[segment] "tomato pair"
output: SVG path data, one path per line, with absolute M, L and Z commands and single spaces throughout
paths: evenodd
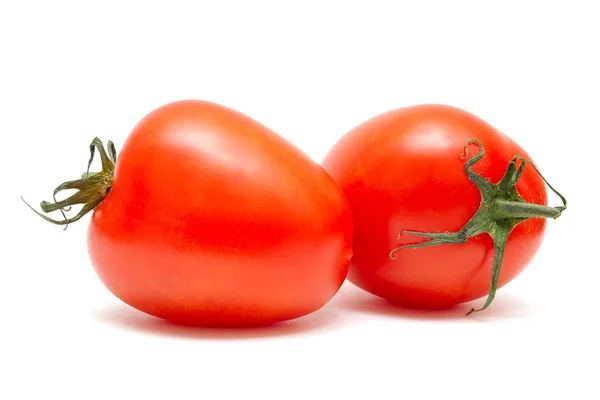
M 212 326 L 265 324 L 300 317 L 321 308 L 335 295 L 346 278 L 369 292 L 404 304 L 429 307 L 443 307 L 478 298 L 489 292 L 487 307 L 497 289 L 517 275 L 525 267 L 541 243 L 545 222 L 542 217 L 556 218 L 565 207 L 548 208 L 543 178 L 526 162 L 527 154 L 508 138 L 471 114 L 446 106 L 419 106 L 387 112 L 357 127 L 341 139 L 328 154 L 321 167 L 293 145 L 253 119 L 228 108 L 205 101 L 182 101 L 162 106 L 142 119 L 127 139 L 118 157 L 112 141 L 106 148 L 97 138 L 92 142 L 90 164 L 97 149 L 102 162 L 102 170 L 62 184 L 55 191 L 79 189 L 73 196 L 61 201 L 41 202 L 43 212 L 64 211 L 73 204 L 83 205 L 76 217 L 55 221 L 39 213 L 45 220 L 65 225 L 94 210 L 88 233 L 89 254 L 98 276 L 115 296 L 143 312 L 182 324 Z M 426 242 L 405 242 L 419 237 Z

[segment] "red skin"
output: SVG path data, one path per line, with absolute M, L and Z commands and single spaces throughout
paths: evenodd
M 347 274 L 351 251 L 352 226 L 350 210 L 341 190 L 322 168 L 285 140 L 251 118 L 225 107 L 203 101 L 185 101 L 166 105 L 152 112 L 137 125 L 126 141 L 118 158 L 113 186 L 109 194 L 93 214 L 88 236 L 89 252 L 97 274 L 110 291 L 126 303 L 149 314 L 183 324 L 221 326 L 268 324 L 309 314 L 326 304 L 340 288 Z
M 353 256 L 348 279 L 359 287 L 376 295 L 408 306 L 431 308 L 444 308 L 486 296 L 489 291 L 494 250 L 492 239 L 486 233 L 470 239 L 466 243 L 397 250 L 397 259 L 391 260 L 388 253 L 400 244 L 421 242 L 427 239 L 404 235 L 398 240 L 399 231 L 448 232 L 459 231 L 475 213 L 480 203 L 480 194 L 477 188 L 467 177 L 464 170 L 465 161 L 460 159 L 467 141 L 473 137 L 481 142 L 486 152 L 484 158 L 474 165 L 473 169 L 495 184 L 502 178 L 510 160 L 517 154 L 530 159 L 527 153 L 512 140 L 472 114 L 452 107 L 440 105 L 422 105 L 395 110 L 379 115 L 353 129 L 334 146 L 322 164 L 344 191 L 352 209 L 354 220 Z M 512 280 L 525 268 L 539 248 L 545 231 L 545 219 L 535 218 L 517 225 L 508 240 L 499 282 L 499 288 Z M 547 205 L 547 195 L 543 180 L 529 165 L 516 186 L 525 201 L 542 205 Z

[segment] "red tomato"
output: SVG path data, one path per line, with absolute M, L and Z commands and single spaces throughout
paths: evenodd
M 534 167 L 522 165 L 516 155 L 529 159 L 528 154 L 512 140 L 472 114 L 452 107 L 440 105 L 420 105 L 386 112 L 358 126 L 342 138 L 330 151 L 323 162 L 324 167 L 337 182 L 348 198 L 354 217 L 354 255 L 350 265 L 349 280 L 366 291 L 404 305 L 432 308 L 443 308 L 479 298 L 490 293 L 486 307 L 493 298 L 496 288 L 504 285 L 518 275 L 530 261 L 542 243 L 546 222 L 541 218 L 527 219 L 532 216 L 556 218 L 565 207 L 539 207 L 522 202 L 546 205 L 547 195 L 543 180 Z M 515 188 L 504 188 L 504 200 L 496 198 L 498 187 L 491 184 L 501 181 L 510 163 L 514 179 L 522 171 Z M 475 145 L 468 146 L 471 161 L 467 162 L 462 155 L 469 139 L 476 139 L 486 151 L 482 158 Z M 518 208 L 496 218 L 496 204 L 510 208 L 516 203 Z M 484 208 L 481 193 L 487 193 L 489 204 Z M 470 221 L 482 204 L 476 223 Z M 473 171 L 466 175 L 465 163 L 470 164 Z M 496 235 L 496 250 L 493 242 L 488 230 Z M 399 236 L 405 230 L 413 232 Z M 469 227 L 460 231 L 469 221 Z M 406 244 L 419 244 L 405 248 Z M 499 232 L 506 232 L 504 239 Z
M 112 173 L 108 172 L 103 191 L 111 190 L 95 210 L 89 228 L 89 253 L 97 274 L 111 292 L 126 303 L 151 315 L 184 324 L 218 326 L 265 324 L 299 317 L 319 309 L 333 297 L 345 279 L 351 254 L 352 227 L 350 210 L 341 190 L 320 166 L 277 134 L 245 115 L 217 104 L 200 101 L 181 101 L 164 106 L 147 115 L 134 129 L 126 141 L 117 161 L 111 188 Z M 42 204 L 44 211 L 58 210 L 68 204 L 59 202 L 54 207 L 49 203 Z M 97 143 L 108 169 L 111 159 Z M 100 181 L 105 172 L 91 176 Z

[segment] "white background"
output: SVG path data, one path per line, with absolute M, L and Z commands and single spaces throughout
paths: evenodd
M 599 328 L 598 288 L 600 264 L 596 253 L 598 240 L 597 151 L 600 121 L 600 16 L 593 1 L 412 2 L 282 1 L 110 2 L 0 1 L 0 116 L 2 191 L 0 374 L 0 399 L 330 399 L 349 398 L 376 399 L 497 398 L 528 399 L 554 395 L 560 398 L 598 399 Z M 288 138 L 319 162 L 336 139 L 360 122 L 389 109 L 434 101 L 464 108 L 503 130 L 527 150 L 553 185 L 567 196 L 570 207 L 559 220 L 549 222 L 546 240 L 528 270 L 500 291 L 490 310 L 470 319 L 462 316 L 469 304 L 447 312 L 421 313 L 395 309 L 347 283 L 329 305 L 310 316 L 268 329 L 230 331 L 191 329 L 169 325 L 128 308 L 111 295 L 96 278 L 86 253 L 85 233 L 89 217 L 65 230 L 41 221 L 20 202 L 21 195 L 34 204 L 50 197 L 55 184 L 78 176 L 84 170 L 91 138 L 114 139 L 118 149 L 136 122 L 155 107 L 184 97 L 215 101 L 248 114 Z

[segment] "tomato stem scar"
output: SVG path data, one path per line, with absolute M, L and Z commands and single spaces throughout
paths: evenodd
M 55 220 L 40 213 L 31 206 L 21 197 L 22 201 L 38 215 L 45 220 L 57 225 L 65 225 L 65 230 L 69 224 L 75 222 L 89 212 L 95 209 L 104 199 L 108 194 L 112 186 L 114 175 L 114 171 L 117 158 L 117 154 L 113 141 L 108 141 L 106 150 L 100 139 L 96 137 L 90 144 L 90 157 L 87 169 L 80 179 L 64 182 L 55 189 L 53 193 L 53 202 L 43 201 L 39 204 L 44 213 L 56 211 L 60 211 L 64 220 Z M 101 172 L 91 173 L 89 170 L 93 160 L 97 148 L 101 158 L 102 168 Z M 78 189 L 76 193 L 66 199 L 59 201 L 56 200 L 56 195 L 60 192 L 68 189 Z M 84 205 L 77 215 L 71 218 L 67 218 L 65 213 L 71 209 L 71 205 L 82 204 Z
M 494 243 L 494 256 L 490 288 L 485 304 L 479 309 L 471 309 L 467 314 L 482 311 L 489 307 L 493 301 L 496 293 L 505 249 L 510 233 L 520 223 L 532 218 L 558 218 L 567 207 L 567 202 L 564 196 L 552 187 L 532 162 L 517 155 L 510 161 L 503 178 L 496 184 L 492 184 L 485 178 L 472 170 L 473 165 L 484 157 L 485 151 L 481 143 L 475 139 L 470 139 L 466 144 L 461 159 L 466 161 L 469 157 L 468 147 L 472 144 L 478 145 L 479 152 L 465 163 L 465 172 L 467 176 L 477 187 L 481 194 L 481 202 L 477 211 L 459 232 L 442 232 L 438 233 L 430 232 L 404 231 L 400 233 L 429 239 L 420 243 L 399 245 L 389 253 L 389 257 L 393 260 L 397 259 L 397 251 L 404 249 L 436 246 L 446 244 L 459 244 L 466 243 L 467 239 L 483 233 L 489 234 Z M 526 202 L 517 191 L 516 185 L 524 170 L 527 165 L 531 165 L 550 189 L 560 198 L 563 204 L 555 207 L 540 205 Z

